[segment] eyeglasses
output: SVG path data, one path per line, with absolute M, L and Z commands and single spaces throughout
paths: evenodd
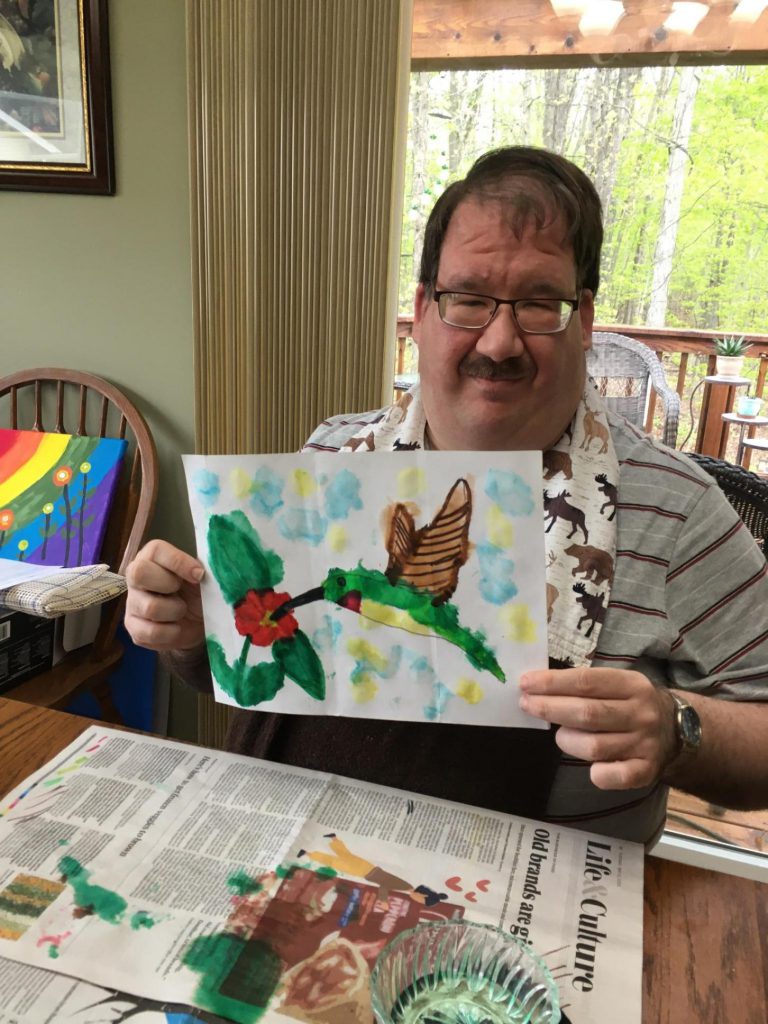
M 523 333 L 538 334 L 554 334 L 565 330 L 571 321 L 574 313 L 579 307 L 580 297 L 574 300 L 563 299 L 534 298 L 503 300 L 491 296 L 451 291 L 435 291 L 434 296 L 441 320 L 449 326 L 475 330 L 485 327 L 494 317 L 500 305 L 510 305 L 518 327 Z

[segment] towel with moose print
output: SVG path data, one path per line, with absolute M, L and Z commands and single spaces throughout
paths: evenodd
M 582 400 L 568 429 L 553 448 L 543 453 L 543 475 L 546 552 L 546 590 L 549 660 L 573 666 L 591 663 L 608 604 L 614 568 L 616 544 L 615 521 L 619 468 L 602 401 L 591 382 L 587 382 Z M 418 382 L 399 401 L 349 437 L 340 450 L 344 452 L 415 450 L 429 447 L 425 441 L 426 420 Z

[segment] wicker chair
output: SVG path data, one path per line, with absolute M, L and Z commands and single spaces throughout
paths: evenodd
M 644 430 L 649 381 L 663 402 L 664 418 L 662 441 L 673 449 L 676 444 L 680 411 L 679 395 L 669 387 L 661 364 L 653 352 L 645 345 L 623 335 L 607 332 L 594 332 L 591 347 L 587 354 L 587 367 L 609 409 L 620 414 L 633 424 Z
M 123 573 L 145 539 L 155 504 L 157 488 L 157 457 L 154 443 L 144 418 L 129 399 L 110 383 L 89 373 L 63 369 L 37 369 L 17 372 L 0 379 L 0 427 L 80 435 L 124 438 L 128 443 L 110 513 L 100 557 L 114 571 Z M 103 605 L 97 635 L 92 643 L 69 652 L 53 667 L 7 691 L 5 695 L 15 700 L 40 706 L 62 708 L 78 693 L 87 689 L 97 698 L 106 721 L 119 722 L 120 716 L 111 698 L 107 680 L 122 659 L 123 648 L 115 633 L 123 615 L 124 599 L 115 599 Z
M 741 467 L 718 459 L 697 453 L 685 453 L 717 481 L 719 486 L 744 523 L 753 535 L 768 560 L 768 481 Z

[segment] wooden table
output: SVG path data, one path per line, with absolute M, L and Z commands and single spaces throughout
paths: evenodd
M 728 425 L 722 421 L 722 414 L 732 412 L 736 392 L 739 387 L 749 386 L 752 382 L 749 378 L 737 377 L 723 377 L 716 375 L 711 375 L 704 378 L 704 391 L 699 420 L 699 428 L 695 450 L 702 454 L 721 459 L 724 457 L 728 433 Z
M 745 433 L 748 427 L 763 426 L 768 424 L 768 417 L 756 415 L 749 417 L 730 412 L 722 413 L 722 420 L 728 424 L 737 424 L 740 428 L 736 459 L 737 465 L 742 465 L 745 445 Z
M 650 857 L 646 859 L 645 882 L 643 1002 L 642 1024 L 767 1024 L 768 1009 L 768 886 L 720 873 L 693 868 Z M 90 720 L 0 698 L 0 797 L 57 754 L 91 724 Z

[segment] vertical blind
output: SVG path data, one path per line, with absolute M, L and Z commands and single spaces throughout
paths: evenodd
M 285 452 L 297 450 L 314 426 L 330 414 L 378 407 L 390 393 L 396 318 L 397 272 L 410 46 L 411 0 L 187 0 L 187 11 L 195 357 L 195 420 L 198 451 L 205 453 Z M 227 715 L 204 698 L 199 713 L 200 740 L 215 746 L 221 743 Z

